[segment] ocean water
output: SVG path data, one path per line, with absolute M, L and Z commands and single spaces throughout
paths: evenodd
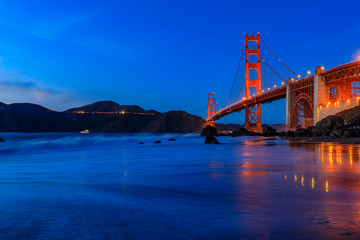
M 360 239 L 360 146 L 334 143 L 308 143 L 300 141 L 290 141 L 273 138 L 249 137 L 219 137 L 220 145 L 203 145 L 204 139 L 195 134 L 92 134 L 48 133 L 44 134 L 24 133 L 4 133 L 0 135 L 8 142 L 0 144 L 0 239 L 290 239 Z M 167 141 L 171 137 L 176 138 L 174 142 Z M 153 144 L 157 140 L 161 140 L 162 144 Z

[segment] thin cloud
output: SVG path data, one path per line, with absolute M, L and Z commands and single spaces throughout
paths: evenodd
M 61 111 L 69 108 L 87 103 L 86 101 L 79 99 L 78 94 L 69 91 L 63 90 L 59 88 L 46 86 L 39 81 L 33 80 L 26 77 L 21 77 L 21 75 L 16 76 L 12 73 L 10 77 L 0 77 L 0 87 L 2 94 L 0 98 L 1 102 L 9 103 L 20 102 L 28 102 L 42 105 L 48 108 Z
M 352 61 L 360 61 L 360 49 L 358 49 L 353 53 L 352 57 Z

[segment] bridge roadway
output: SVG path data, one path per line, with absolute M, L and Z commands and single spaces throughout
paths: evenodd
M 208 121 L 214 121 L 234 112 L 238 112 L 242 110 L 246 107 L 250 107 L 257 104 L 261 104 L 271 102 L 280 99 L 286 98 L 286 85 L 278 88 L 247 99 L 238 101 L 220 110 L 213 115 Z M 360 61 L 356 61 L 336 67 L 323 72 L 321 73 L 324 77 L 326 84 L 331 84 L 338 83 L 345 80 L 352 81 L 360 81 Z M 314 86 L 314 74 L 305 78 L 295 81 L 291 83 L 291 87 L 292 91 L 296 90 L 300 91 L 304 89 L 313 88 Z

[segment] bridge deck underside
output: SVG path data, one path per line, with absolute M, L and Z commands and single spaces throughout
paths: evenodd
M 251 107 L 257 104 L 262 104 L 274 101 L 279 99 L 286 98 L 286 86 L 284 86 L 277 89 L 271 91 L 241 102 L 228 107 L 216 113 L 210 120 L 217 120 L 221 118 L 234 112 L 238 112 L 242 110 L 247 106 Z

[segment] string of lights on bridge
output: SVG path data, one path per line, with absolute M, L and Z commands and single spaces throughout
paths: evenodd
M 272 86 L 274 87 L 269 87 L 265 89 L 262 89 L 260 94 L 255 93 L 250 96 L 249 97 L 249 98 L 244 97 L 241 99 L 234 102 L 230 105 L 219 109 L 219 111 L 230 109 L 234 106 L 240 103 L 253 98 L 269 92 L 277 89 L 278 87 L 276 84 Z M 288 79 L 290 80 L 288 81 L 295 82 L 299 80 L 302 80 L 301 75 L 297 75 L 297 77 L 296 79 L 292 78 Z M 280 85 L 280 87 L 286 86 L 289 83 L 286 81 L 282 81 Z M 310 70 L 305 74 L 307 74 L 306 78 L 311 76 L 311 72 Z M 323 70 L 326 68 L 323 66 L 320 68 Z M 338 102 L 334 104 L 336 105 L 340 103 Z M 329 101 L 328 106 L 331 104 Z M 280 59 L 277 60 L 281 61 Z M 264 60 L 266 59 L 261 59 Z M 349 103 L 349 100 L 348 101 Z

